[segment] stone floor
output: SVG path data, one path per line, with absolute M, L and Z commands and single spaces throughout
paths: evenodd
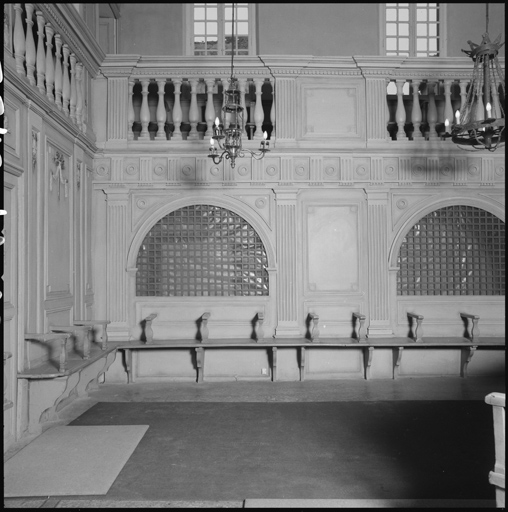
M 144 401 L 151 402 L 201 401 L 206 402 L 241 402 L 356 401 L 401 400 L 482 400 L 491 392 L 505 392 L 505 378 L 492 378 L 474 377 L 466 379 L 451 377 L 444 378 L 435 377 L 431 378 L 403 378 L 396 380 L 337 380 L 294 382 L 204 382 L 199 384 L 192 382 L 149 382 L 129 384 L 102 384 L 86 398 L 79 399 L 61 411 L 59 421 L 46 425 L 44 430 L 59 425 L 66 425 L 98 402 Z M 206 502 L 201 501 L 169 502 L 154 501 L 140 502 L 101 500 L 99 496 L 94 500 L 86 499 L 80 500 L 78 496 L 40 499 L 13 498 L 4 499 L 4 508 L 213 508 L 244 508 L 244 501 Z M 375 503 L 362 503 L 366 500 L 356 500 L 357 504 L 349 503 L 348 507 L 363 508 L 367 507 L 393 508 L 394 504 L 387 500 L 385 504 L 379 500 Z M 31 436 L 11 447 L 4 455 L 4 463 L 35 438 Z M 428 508 L 457 507 L 464 508 L 467 504 L 439 503 L 418 504 Z M 475 503 L 474 506 L 495 507 L 495 502 Z M 415 508 L 409 503 L 399 503 L 400 507 Z

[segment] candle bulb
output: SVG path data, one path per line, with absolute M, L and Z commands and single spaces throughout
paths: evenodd
M 488 102 L 486 106 L 487 116 L 489 119 L 491 115 L 491 111 L 492 109 L 491 104 Z
M 210 151 L 212 151 L 213 152 L 215 148 L 214 145 L 214 139 L 212 138 L 210 138 Z
M 214 135 L 219 135 L 219 129 L 220 121 L 218 117 L 216 117 L 215 122 Z
M 444 122 L 445 128 L 445 133 L 449 133 L 449 124 L 450 124 L 448 119 L 445 119 L 445 124 Z
M 458 125 L 460 124 L 460 113 L 458 109 L 455 114 L 456 122 L 457 126 Z

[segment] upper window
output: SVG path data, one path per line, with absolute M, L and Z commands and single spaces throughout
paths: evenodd
M 233 39 L 232 34 L 232 25 L 233 3 L 195 3 L 187 5 L 189 21 L 187 25 L 189 32 L 187 39 L 188 54 L 199 56 L 220 56 L 231 55 Z M 255 31 L 253 27 L 253 4 L 243 3 L 234 4 L 234 11 L 235 55 L 248 55 L 254 52 L 254 43 L 253 38 Z
M 442 31 L 443 27 L 442 18 L 442 6 L 438 3 L 388 3 L 383 6 L 385 14 L 384 19 L 384 45 L 385 55 L 390 56 L 423 57 L 442 56 Z
M 505 295 L 505 223 L 489 212 L 471 206 L 455 205 L 434 211 L 418 221 L 407 234 L 401 246 L 398 259 L 397 287 L 398 295 Z

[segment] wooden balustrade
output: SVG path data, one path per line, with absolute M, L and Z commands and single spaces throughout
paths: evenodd
M 222 79 L 201 78 L 193 76 L 188 78 L 170 77 L 166 79 L 136 78 L 131 77 L 128 81 L 128 140 L 151 141 L 167 140 L 182 141 L 208 140 L 213 134 L 213 126 L 217 117 L 224 126 L 229 126 L 229 115 L 223 116 L 222 108 L 227 82 Z M 262 140 L 264 131 L 274 137 L 275 111 L 273 96 L 273 83 L 267 78 L 258 78 L 252 79 L 238 78 L 241 104 L 244 108 L 244 125 L 242 129 L 247 139 Z M 262 101 L 262 94 L 271 93 L 272 102 L 269 119 L 265 114 Z M 255 97 L 254 109 L 246 108 L 247 104 L 251 106 L 251 97 Z M 252 125 L 254 129 L 251 133 L 247 129 L 247 124 Z M 267 87 L 271 87 L 271 92 Z
M 59 33 L 55 31 L 50 23 L 46 20 L 42 11 L 36 9 L 36 4 L 14 4 L 13 45 L 17 73 L 26 78 L 29 84 L 37 89 L 49 102 L 53 104 L 84 132 L 86 132 L 86 122 L 87 118 L 84 81 L 86 80 L 86 71 L 82 63 L 78 61 L 75 55 Z M 33 27 L 37 29 L 37 39 L 34 39 Z M 24 17 L 26 24 L 22 24 Z

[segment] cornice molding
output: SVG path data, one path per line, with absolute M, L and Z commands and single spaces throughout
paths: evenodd
M 56 33 L 60 33 L 63 37 L 63 42 L 69 45 L 70 49 L 76 56 L 78 61 L 82 62 L 93 78 L 97 75 L 101 64 L 105 57 L 105 55 L 98 42 L 84 21 L 71 4 L 65 4 L 36 4 L 37 8 L 43 13 L 46 22 L 50 22 Z

